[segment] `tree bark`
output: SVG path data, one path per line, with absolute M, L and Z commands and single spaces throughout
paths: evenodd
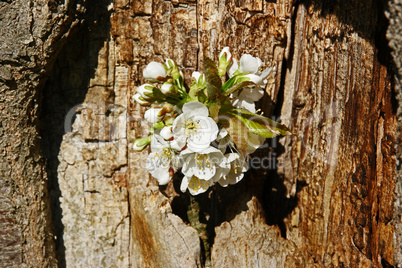
M 58 263 L 62 267 L 214 267 L 388 267 L 400 264 L 397 254 L 398 214 L 394 215 L 396 151 L 394 146 L 398 136 L 392 60 L 385 36 L 387 22 L 382 1 L 372 0 L 362 5 L 360 1 L 269 1 L 149 0 L 133 1 L 118 0 L 84 3 L 86 22 L 64 43 L 81 9 L 75 1 L 66 6 L 55 4 L 62 24 L 56 19 L 47 21 L 47 32 L 38 39 L 34 34 L 31 56 L 39 57 L 29 61 L 18 53 L 27 47 L 23 40 L 14 60 L 2 60 L 0 72 L 2 79 L 2 134 L 1 138 L 3 190 L 0 197 L 4 219 L 0 224 L 9 225 L 7 234 L 12 236 L 0 253 L 7 262 L 35 266 L 55 265 L 55 252 L 49 224 L 49 203 L 45 181 L 48 176 Z M 142 118 L 144 109 L 131 100 L 136 88 L 143 82 L 142 69 L 151 61 L 175 60 L 187 78 L 202 67 L 203 53 L 215 60 L 224 46 L 229 46 L 233 55 L 249 53 L 260 58 L 273 69 L 261 105 L 265 115 L 279 119 L 292 130 L 293 135 L 267 141 L 266 146 L 254 154 L 250 160 L 266 160 L 269 165 L 251 170 L 239 184 L 225 188 L 217 186 L 202 196 L 191 198 L 179 191 L 180 178 L 176 178 L 166 187 L 160 187 L 144 168 L 148 152 L 137 153 L 132 148 L 132 141 L 146 134 L 148 126 Z M 38 10 L 36 5 L 24 7 L 28 10 L 21 17 L 30 18 L 29 10 Z M 40 150 L 38 127 L 43 139 L 43 154 Z M 40 221 L 24 223 L 23 219 L 36 218 Z M 49 75 L 40 72 L 40 68 L 51 69 Z M 43 84 L 43 102 L 38 101 Z M 12 47 L 9 39 L 2 49 Z M 34 26 L 40 20 L 31 19 Z M 9 8 L 15 4 L 3 3 Z
M 83 12 L 83 6 L 79 5 L 77 1 L 68 1 L 64 4 L 59 4 L 55 1 L 1 1 L 0 6 L 0 118 L 1 125 L 0 146 L 1 161 L 0 166 L 0 228 L 1 232 L 0 247 L 0 262 L 3 267 L 53 267 L 57 265 L 52 232 L 45 160 L 42 153 L 38 129 L 41 104 L 40 96 L 46 76 L 53 63 L 58 52 L 72 30 L 80 21 L 80 16 Z

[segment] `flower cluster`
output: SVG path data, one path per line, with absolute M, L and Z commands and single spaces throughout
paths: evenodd
M 220 52 L 218 67 L 210 58 L 204 57 L 203 64 L 203 73 L 193 72 L 190 86 L 184 83 L 183 74 L 173 60 L 169 59 L 163 64 L 156 62 L 149 63 L 143 71 L 143 77 L 151 82 L 138 87 L 133 99 L 141 105 L 150 107 L 143 116 L 147 121 L 151 123 L 150 136 L 136 140 L 133 145 L 134 149 L 140 151 L 150 145 L 151 151 L 146 161 L 146 168 L 158 181 L 160 185 L 165 185 L 170 181 L 176 171 L 180 169 L 184 176 L 180 188 L 184 192 L 188 189 L 191 194 L 195 195 L 205 192 L 211 186 L 217 183 L 225 187 L 231 184 L 235 184 L 241 180 L 248 169 L 247 160 L 247 155 L 253 153 L 266 139 L 279 135 L 286 135 L 291 134 L 286 127 L 261 115 L 256 114 L 255 102 L 263 96 L 266 79 L 272 69 L 263 69 L 263 62 L 258 58 L 245 53 L 238 61 L 232 56 L 227 46 Z M 227 77 L 227 81 L 223 84 L 222 80 Z

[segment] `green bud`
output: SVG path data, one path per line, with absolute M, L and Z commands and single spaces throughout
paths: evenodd
M 152 135 L 145 138 L 140 138 L 135 140 L 133 144 L 133 149 L 137 151 L 141 151 L 147 147 L 150 143 L 152 139 Z

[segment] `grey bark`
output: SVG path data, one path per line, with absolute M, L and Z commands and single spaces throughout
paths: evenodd
M 0 226 L 1 233 L 0 248 L 0 261 L 2 266 L 7 267 L 54 267 L 57 263 L 55 256 L 47 182 L 46 167 L 41 148 L 40 137 L 38 132 L 41 89 L 46 78 L 47 72 L 51 67 L 58 52 L 72 30 L 80 21 L 79 17 L 84 11 L 83 1 L 67 1 L 63 4 L 53 1 L 2 1 L 0 5 L 0 118 L 1 125 L 0 148 L 1 159 L 0 166 L 1 207 Z

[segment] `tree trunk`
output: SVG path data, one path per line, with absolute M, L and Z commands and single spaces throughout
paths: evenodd
M 6 43 L 0 47 L 1 63 L 1 161 L 0 225 L 7 227 L 1 234 L 0 259 L 8 266 L 55 266 L 66 267 L 205 267 L 387 267 L 402 264 L 396 253 L 400 242 L 393 240 L 400 230 L 400 218 L 394 214 L 396 151 L 394 146 L 398 136 L 396 103 L 392 69 L 393 65 L 385 34 L 388 22 L 384 14 L 385 7 L 381 1 L 335 1 L 203 1 L 180 0 L 174 1 L 147 0 L 110 2 L 105 0 L 80 3 L 45 1 L 41 4 L 6 3 L 0 4 L 1 23 L 15 22 L 15 37 L 0 34 Z M 175 60 L 187 78 L 202 67 L 203 53 L 215 60 L 225 45 L 236 55 L 247 53 L 260 57 L 267 65 L 273 67 L 261 106 L 264 114 L 282 122 L 292 130 L 293 135 L 278 139 L 267 140 L 267 145 L 252 155 L 251 161 L 259 162 L 239 184 L 225 188 L 217 186 L 199 197 L 191 197 L 179 191 L 180 178 L 176 178 L 166 187 L 160 187 L 145 169 L 146 152 L 133 151 L 132 142 L 145 134 L 148 126 L 142 118 L 143 109 L 131 100 L 137 86 L 143 83 L 142 70 L 151 61 Z M 82 25 L 70 37 L 70 31 L 84 13 Z M 54 242 L 50 223 L 50 205 L 53 218 Z M 50 197 L 46 188 L 47 177 Z
M 41 90 L 47 74 L 53 63 L 57 54 L 72 30 L 80 21 L 84 6 L 76 4 L 79 1 L 68 1 L 64 4 L 58 4 L 54 1 L 24 1 L 1 1 L 0 6 L 0 132 L 0 151 L 1 157 L 0 172 L 0 262 L 2 267 L 53 267 L 57 265 L 54 247 L 54 239 L 51 226 L 51 217 L 47 187 L 46 163 L 41 149 L 40 138 L 38 131 L 40 123 L 39 118 L 41 107 Z

